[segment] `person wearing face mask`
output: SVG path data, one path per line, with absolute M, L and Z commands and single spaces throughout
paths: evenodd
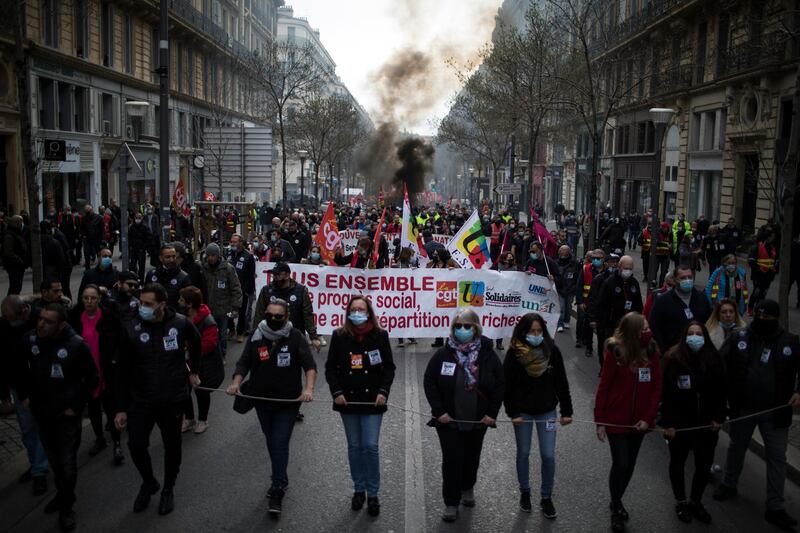
M 177 252 L 173 243 L 165 243 L 160 247 L 159 258 L 160 262 L 159 266 L 150 270 L 145 277 L 145 283 L 157 283 L 164 287 L 168 294 L 167 303 L 173 310 L 177 309 L 180 289 L 191 285 L 191 281 L 187 273 L 180 269 L 178 263 Z
M 298 223 L 294 221 L 290 221 L 285 239 L 286 238 L 293 250 L 296 262 L 302 262 L 302 260 L 306 258 L 312 240 L 306 232 L 298 228 Z
M 561 313 L 557 325 L 557 331 L 561 332 L 570 328 L 572 302 L 575 296 L 577 289 L 577 284 L 581 267 L 579 263 L 573 259 L 572 252 L 568 245 L 564 245 L 559 248 L 558 253 L 558 267 L 561 275 L 556 285 L 561 305 Z
M 294 262 L 295 258 L 294 250 L 290 243 L 282 237 L 280 229 L 273 229 L 270 233 L 270 239 L 268 245 L 270 251 L 267 255 L 267 260 L 275 262 L 279 261 Z M 277 255 L 276 254 L 276 250 L 280 250 Z
M 227 343 L 228 321 L 237 315 L 242 304 L 243 294 L 238 275 L 233 265 L 222 259 L 220 248 L 215 242 L 206 247 L 206 258 L 203 264 L 204 275 L 208 297 L 207 304 L 220 332 L 220 347 L 223 359 L 227 356 Z M 185 424 L 183 429 L 187 432 L 190 427 Z
M 506 386 L 504 401 L 506 412 L 514 425 L 517 449 L 516 466 L 520 492 L 520 509 L 528 514 L 532 511 L 529 471 L 529 458 L 532 442 L 533 425 L 536 426 L 541 462 L 540 508 L 546 518 L 556 519 L 556 511 L 552 501 L 555 470 L 556 420 L 562 425 L 571 424 L 573 411 L 569 385 L 561 353 L 550 336 L 543 318 L 534 312 L 523 316 L 515 327 L 510 346 L 503 363 Z M 560 419 L 556 412 L 556 406 L 560 406 Z
M 708 473 L 712 465 L 719 431 L 726 417 L 727 399 L 723 361 L 713 345 L 705 326 L 693 320 L 685 329 L 678 343 L 665 354 L 662 372 L 663 383 L 659 425 L 663 428 L 670 452 L 669 475 L 676 504 L 676 515 L 682 521 L 688 523 L 695 519 L 708 525 L 713 519 L 702 503 L 702 496 L 709 479 Z M 691 452 L 694 456 L 695 470 L 691 485 L 690 499 L 686 499 L 685 464 Z M 689 430 L 685 429 L 709 425 L 710 428 Z
M 711 315 L 711 306 L 704 293 L 697 289 L 694 284 L 694 274 L 690 266 L 685 265 L 677 267 L 673 273 L 675 281 L 675 287 L 656 298 L 649 318 L 655 340 L 658 344 L 660 351 L 665 352 L 680 339 L 680 334 L 689 322 L 694 321 L 705 323 Z
M 603 328 L 605 323 L 604 316 L 606 310 L 599 305 L 600 297 L 604 283 L 613 275 L 618 271 L 619 260 L 619 256 L 613 253 L 605 256 L 605 269 L 596 276 L 593 277 L 587 301 L 587 314 L 590 327 L 597 339 L 597 355 L 599 362 L 602 367 L 605 342 L 614 330 L 608 331 Z
M 82 290 L 79 302 L 69 313 L 68 322 L 75 332 L 83 338 L 90 350 L 99 374 L 99 385 L 93 392 L 88 404 L 89 417 L 95 437 L 95 444 L 88 450 L 89 456 L 96 456 L 107 447 L 102 420 L 105 411 L 108 423 L 105 427 L 109 432 L 113 446 L 113 461 L 115 465 L 121 465 L 124 459 L 120 439 L 120 433 L 113 424 L 114 414 L 114 390 L 117 378 L 116 374 L 121 334 L 121 326 L 116 307 L 110 300 L 104 299 L 98 286 L 89 284 Z
M 380 328 L 369 301 L 361 296 L 355 296 L 349 302 L 345 311 L 347 318 L 345 325 L 333 333 L 325 367 L 325 374 L 333 399 L 333 409 L 341 414 L 348 443 L 348 457 L 354 489 L 351 505 L 353 510 L 361 510 L 366 500 L 369 516 L 379 516 L 380 506 L 378 495 L 380 480 L 379 448 L 378 444 L 383 414 L 387 409 L 386 404 L 395 374 L 395 368 L 388 333 Z M 348 402 L 367 402 L 375 405 L 349 405 Z
M 242 394 L 295 401 L 272 402 L 264 401 L 234 403 L 234 409 L 243 414 L 254 406 L 262 431 L 265 435 L 271 463 L 271 486 L 268 493 L 268 512 L 275 517 L 282 513 L 282 501 L 289 482 L 287 473 L 290 440 L 301 402 L 312 402 L 317 368 L 304 333 L 293 326 L 290 317 L 289 303 L 277 297 L 269 303 L 261 320 L 248 340 L 237 363 L 232 382 L 227 389 L 228 395 Z M 248 381 L 242 382 L 249 375 Z
M 95 260 L 98 252 L 100 248 L 103 236 L 103 222 L 101 217 L 94 212 L 92 206 L 87 204 L 84 209 L 85 211 L 81 223 L 81 233 L 83 237 L 85 268 L 87 270 L 91 267 Z
M 736 301 L 726 298 L 717 301 L 710 317 L 706 323 L 710 338 L 715 348 L 719 350 L 727 339 L 729 337 L 747 325 L 742 316 L 738 311 Z
M 503 251 L 500 256 L 497 264 L 492 268 L 500 272 L 514 272 L 518 271 L 513 251 Z
M 81 441 L 82 419 L 81 414 L 85 405 L 98 385 L 98 371 L 86 342 L 68 326 L 66 309 L 59 304 L 48 304 L 40 312 L 36 327 L 25 336 L 24 353 L 29 354 L 17 391 L 18 398 L 24 407 L 32 412 L 36 420 L 42 444 L 46 452 L 56 480 L 57 493 L 54 499 L 47 503 L 44 510 L 46 514 L 59 513 L 59 524 L 62 531 L 73 531 L 76 527 L 74 507 L 78 468 L 77 453 Z
M 437 350 L 430 359 L 424 375 L 424 392 L 431 409 L 432 418 L 427 425 L 436 428 L 442 452 L 442 492 L 445 508 L 442 518 L 446 523 L 457 520 L 459 504 L 469 507 L 475 506 L 474 486 L 476 482 L 483 441 L 488 427 L 494 427 L 505 394 L 505 382 L 502 364 L 494 350 L 492 341 L 482 335 L 482 329 L 478 315 L 469 308 L 457 312 L 452 320 L 447 345 Z
M 739 245 L 741 244 L 742 237 L 742 233 L 736 225 L 734 217 L 729 217 L 725 226 L 720 229 L 719 236 L 719 240 L 722 247 L 724 244 L 724 251 L 727 253 L 735 254 Z
M 652 339 L 652 332 L 646 319 L 639 313 L 631 312 L 626 315 L 605 345 L 605 359 L 596 393 L 594 415 L 597 426 L 596 431 L 599 441 L 609 440 L 612 462 L 609 478 L 611 521 L 611 530 L 617 533 L 623 532 L 629 515 L 623 504 L 622 499 L 633 474 L 641 445 L 648 429 L 654 426 L 662 389 L 658 346 Z
M 319 245 L 314 244 L 311 248 L 309 256 L 301 261 L 302 264 L 307 264 L 319 266 L 328 266 L 328 262 L 322 258 L 321 249 Z
M 192 286 L 181 289 L 179 302 L 180 312 L 190 319 L 192 323 L 197 329 L 201 338 L 201 357 L 198 370 L 198 375 L 203 387 L 215 389 L 220 386 L 224 379 L 225 373 L 219 339 L 220 332 L 208 306 L 203 303 L 203 296 L 199 288 Z M 194 430 L 194 434 L 203 434 L 208 428 L 208 416 L 211 400 L 211 392 L 207 390 L 193 389 L 197 400 L 198 417 Z M 192 427 L 194 420 L 194 406 L 190 395 L 184 403 L 184 426 Z
M 609 333 L 615 331 L 622 318 L 629 312 L 641 313 L 643 309 L 642 298 L 639 283 L 633 275 L 634 261 L 632 257 L 627 255 L 620 258 L 617 270 L 606 279 L 601 288 L 596 304 L 595 312 L 598 319 L 598 329 Z
M 736 497 L 738 481 L 753 432 L 757 425 L 764 442 L 766 465 L 767 489 L 765 520 L 789 532 L 797 525 L 797 520 L 787 513 L 784 492 L 786 469 L 786 452 L 789 430 L 792 423 L 792 409 L 800 406 L 800 339 L 782 328 L 779 322 L 780 308 L 776 301 L 765 299 L 756 304 L 752 324 L 728 338 L 721 350 L 727 369 L 730 411 L 731 419 L 772 408 L 783 407 L 779 409 L 731 423 L 729 434 L 730 438 L 723 480 L 713 494 L 714 499 L 722 501 Z
M 730 254 L 723 258 L 721 266 L 717 267 L 710 275 L 705 291 L 707 297 L 712 305 L 723 299 L 730 299 L 736 302 L 739 309 L 739 313 L 743 315 L 747 312 L 748 292 L 746 274 L 744 268 L 738 266 L 738 261 L 736 255 Z
M 174 508 L 174 488 L 181 461 L 181 427 L 184 405 L 189 395 L 187 381 L 194 386 L 200 385 L 198 374 L 201 355 L 201 340 L 199 332 L 187 317 L 174 311 L 167 303 L 168 294 L 165 288 L 156 283 L 145 285 L 140 294 L 139 318 L 129 322 L 124 322 L 118 373 L 119 377 L 115 403 L 116 407 L 115 426 L 120 430 L 127 428 L 130 455 L 142 479 L 142 484 L 133 505 L 133 511 L 138 514 L 149 505 L 151 497 L 161 489 L 161 494 L 158 511 L 160 515 L 169 514 Z M 163 488 L 155 478 L 148 449 L 151 434 L 155 424 L 159 427 L 164 449 L 164 469 Z
M 556 284 L 560 283 L 560 269 L 557 263 L 551 258 L 546 256 L 541 243 L 537 241 L 533 241 L 529 247 L 529 255 L 523 271 L 531 274 L 535 274 L 546 277 Z
M 99 250 L 99 260 L 97 266 L 84 271 L 77 295 L 82 294 L 85 287 L 91 284 L 100 287 L 104 295 L 113 288 L 117 281 L 119 272 L 112 264 L 112 253 L 110 249 L 104 247 Z
M 575 299 L 578 315 L 576 337 L 576 348 L 580 348 L 585 346 L 585 353 L 586 357 L 593 357 L 593 342 L 594 332 L 590 326 L 588 314 L 588 307 L 590 291 L 593 280 L 603 272 L 605 268 L 605 254 L 602 249 L 597 249 L 588 251 L 586 258 L 582 267 L 578 274 L 578 278 L 576 284 L 576 295 Z

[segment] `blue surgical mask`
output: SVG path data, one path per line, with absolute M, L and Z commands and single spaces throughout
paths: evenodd
M 543 342 L 544 338 L 543 335 L 537 335 L 539 336 L 529 334 L 527 335 L 526 336 L 526 341 L 531 345 L 535 347 L 536 347 L 540 346 Z
M 727 264 L 725 265 L 725 269 L 728 273 L 732 273 L 731 274 L 736 272 L 737 266 L 734 264 Z
M 457 328 L 454 332 L 454 337 L 458 342 L 463 343 L 469 342 L 474 338 L 474 333 L 472 329 Z
M 682 292 L 686 293 L 691 292 L 694 287 L 694 283 L 693 279 L 688 279 L 684 280 L 680 280 L 679 287 Z
M 704 346 L 705 338 L 701 335 L 688 335 L 686 338 L 686 342 L 690 349 L 694 352 L 698 351 Z
M 720 324 L 724 329 L 730 329 L 734 327 L 735 326 L 735 322 L 727 322 L 721 321 Z
M 102 258 L 101 259 L 100 264 L 103 269 L 105 269 L 111 266 L 112 264 L 112 258 L 108 257 L 104 257 Z
M 143 306 L 139 306 L 138 311 L 140 316 L 142 320 L 148 321 L 153 321 L 155 318 L 155 309 Z
M 608 270 L 608 272 L 613 274 L 614 273 L 617 271 L 617 267 L 616 266 L 612 267 L 613 266 L 609 266 L 607 270 Z
M 366 322 L 368 318 L 367 314 L 359 312 L 353 312 L 348 315 L 348 319 L 355 325 L 358 326 L 362 325 Z
M 531 260 L 535 261 L 539 259 L 539 254 L 537 253 L 533 253 L 533 252 L 529 254 Z
M 316 252 L 312 252 L 310 255 L 312 260 L 320 260 L 321 256 L 320 253 Z
M 601 259 L 592 259 L 592 266 L 596 268 L 600 268 L 602 266 L 603 262 Z

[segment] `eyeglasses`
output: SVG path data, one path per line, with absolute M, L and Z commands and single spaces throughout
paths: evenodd
M 474 327 L 473 326 L 472 324 L 454 324 L 454 328 L 457 329 L 463 329 L 470 330 Z
M 271 314 L 267 313 L 264 317 L 268 319 L 279 320 L 283 320 L 286 316 L 282 314 Z

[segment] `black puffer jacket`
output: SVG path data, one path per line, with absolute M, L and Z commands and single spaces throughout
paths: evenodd
M 132 403 L 151 406 L 180 403 L 188 397 L 188 374 L 186 356 L 188 350 L 188 367 L 197 371 L 201 355 L 201 341 L 199 332 L 187 317 L 176 313 L 168 307 L 161 322 L 148 322 L 137 318 L 123 324 L 122 349 L 120 355 L 120 377 L 117 397 L 117 410 L 126 412 Z
M 332 336 L 326 364 L 326 377 L 333 399 L 343 394 L 347 402 L 375 402 L 377 395 L 381 394 L 388 398 L 396 368 L 394 363 L 388 333 L 384 330 L 370 331 L 360 343 L 351 335 L 341 330 L 336 330 Z M 334 403 L 333 410 L 341 412 L 355 414 L 376 414 L 387 411 L 387 406 L 341 406 Z
M 478 367 L 477 389 L 478 393 L 477 408 L 477 421 L 487 415 L 496 419 L 504 398 L 505 388 L 505 382 L 502 364 L 494 349 L 494 341 L 482 336 L 480 351 L 476 362 Z M 455 389 L 456 381 L 455 377 L 443 371 L 444 363 L 456 363 L 458 359 L 453 348 L 446 346 L 437 350 L 428 363 L 424 377 L 424 388 L 426 397 L 431 409 L 432 417 L 437 418 L 446 413 L 453 417 L 455 412 Z
M 713 421 L 721 423 L 725 420 L 727 403 L 726 380 L 722 359 L 713 345 L 706 345 L 699 354 L 684 354 L 683 361 L 678 356 L 680 345 L 668 352 L 663 359 L 662 382 L 663 382 L 659 426 L 666 428 L 683 428 L 706 425 Z
M 77 295 L 80 296 L 86 285 L 93 284 L 99 287 L 104 287 L 110 291 L 114 286 L 118 280 L 119 272 L 114 266 L 102 270 L 98 265 L 85 271 L 82 278 Z
M 503 365 L 506 383 L 504 403 L 507 415 L 512 418 L 519 417 L 521 413 L 536 415 L 553 411 L 559 404 L 561 416 L 566 417 L 571 417 L 573 413 L 572 401 L 562 355 L 557 347 L 552 346 L 548 366 L 542 375 L 538 377 L 532 377 L 527 373 L 525 368 L 520 362 L 513 349 L 507 351 Z
M 149 271 L 146 275 L 143 284 L 156 283 L 161 284 L 167 292 L 167 303 L 173 310 L 177 310 L 180 290 L 191 285 L 191 281 L 187 273 L 179 268 L 171 271 L 166 270 L 161 264 L 159 266 Z

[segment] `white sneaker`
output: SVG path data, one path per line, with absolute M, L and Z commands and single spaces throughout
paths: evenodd
M 198 421 L 194 429 L 194 433 L 197 434 L 201 434 L 205 432 L 208 428 L 208 422 L 206 421 Z
M 558 332 L 560 333 L 564 331 L 564 327 L 562 326 L 558 326 L 557 331 Z
M 570 329 L 570 325 L 568 324 L 564 324 L 564 326 L 563 326 L 565 330 L 569 330 Z
M 327 344 L 326 340 L 322 337 L 319 338 L 320 342 L 320 345 L 324 347 L 325 346 L 327 346 Z
M 181 432 L 185 433 L 189 431 L 194 428 L 195 424 L 195 423 L 194 419 L 188 420 L 190 419 L 184 419 L 182 423 Z

